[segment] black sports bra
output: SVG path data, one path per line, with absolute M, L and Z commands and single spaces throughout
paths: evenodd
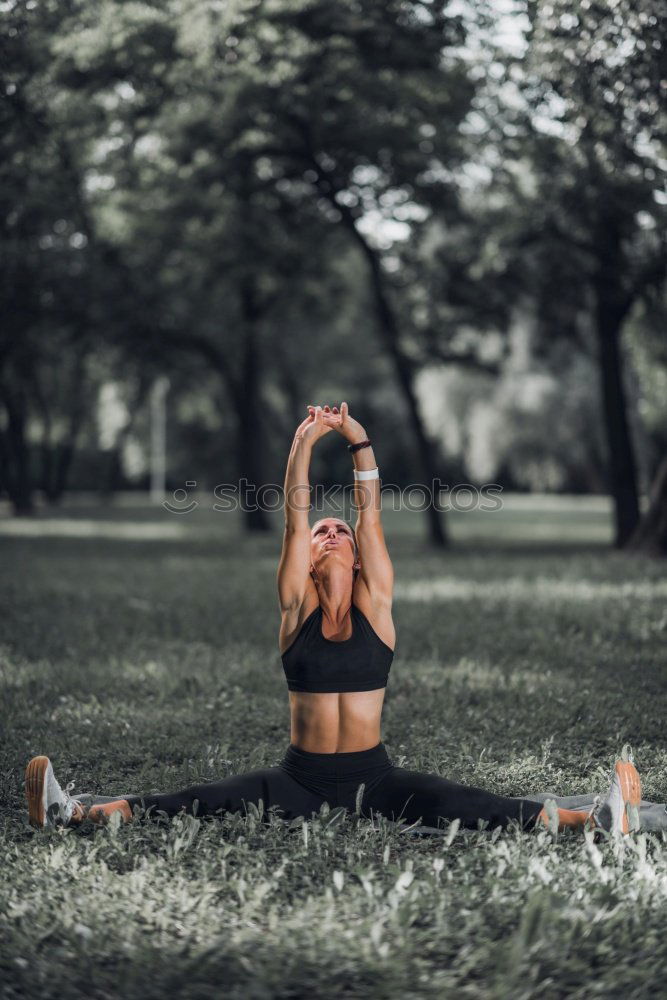
M 316 693 L 331 693 L 367 691 L 386 687 L 394 652 L 375 632 L 364 614 L 353 604 L 350 610 L 352 622 L 352 635 L 346 640 L 338 641 L 325 638 L 322 634 L 322 609 L 319 604 L 303 623 L 298 635 L 281 657 L 289 690 Z

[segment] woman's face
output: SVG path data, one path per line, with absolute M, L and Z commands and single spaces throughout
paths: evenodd
M 342 565 L 351 571 L 358 566 L 356 555 L 356 544 L 352 530 L 346 522 L 340 519 L 331 517 L 318 520 L 311 529 L 311 562 L 314 569 L 333 563 Z

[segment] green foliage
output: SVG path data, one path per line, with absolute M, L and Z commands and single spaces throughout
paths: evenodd
M 11 319 L 0 338 L 0 438 L 3 480 L 15 478 L 14 503 L 27 507 L 35 483 L 55 496 L 52 473 L 34 474 L 38 447 L 45 467 L 67 466 L 60 453 L 95 447 L 95 394 L 109 377 L 130 386 L 169 371 L 174 412 L 183 413 L 204 395 L 205 421 L 186 420 L 176 434 L 171 474 L 204 481 L 200 468 L 224 466 L 259 481 L 280 477 L 285 443 L 313 395 L 356 398 L 369 427 L 382 418 L 391 438 L 393 478 L 425 476 L 414 438 L 420 408 L 405 402 L 419 368 L 435 359 L 457 373 L 459 363 L 497 376 L 509 354 L 507 332 L 523 317 L 537 319 L 539 360 L 562 392 L 569 432 L 551 441 L 552 410 L 544 410 L 525 440 L 519 431 L 510 477 L 517 485 L 556 480 L 534 475 L 535 453 L 555 451 L 558 468 L 574 465 L 560 481 L 601 489 L 599 425 L 623 424 L 624 400 L 611 399 L 597 422 L 581 392 L 595 354 L 594 328 L 613 313 L 608 340 L 624 320 L 643 394 L 629 397 L 651 436 L 644 461 L 649 477 L 663 448 L 659 336 L 664 326 L 664 108 L 658 99 L 663 50 L 657 0 L 641 2 L 517 4 L 529 16 L 526 52 L 516 55 L 494 43 L 495 7 L 478 0 L 456 8 L 442 2 L 329 0 L 102 2 L 8 4 L 2 21 L 5 95 L 2 116 L 2 244 L 6 262 L 0 297 Z M 394 324 L 391 346 L 377 334 Z M 623 442 L 610 440 L 609 453 L 621 455 Z M 500 386 L 497 424 L 505 422 Z M 631 447 L 623 468 L 632 480 Z M 451 476 L 458 466 L 427 470 Z M 456 392 L 464 396 L 468 382 L 459 377 Z
M 48 140 L 62 155 L 46 174 L 43 200 L 54 207 L 30 216 L 30 238 L 47 249 L 46 263 L 54 264 L 52 228 L 73 235 L 90 281 L 75 288 L 83 303 L 79 321 L 98 348 L 111 344 L 144 376 L 170 368 L 182 384 L 183 358 L 194 357 L 219 380 L 213 397 L 222 420 L 234 414 L 237 474 L 266 479 L 266 438 L 276 416 L 292 430 L 323 369 L 333 375 L 332 354 L 346 359 L 346 395 L 356 388 L 351 372 L 364 367 L 364 389 L 387 376 L 382 364 L 362 342 L 358 330 L 372 336 L 375 320 L 358 267 L 355 221 L 371 210 L 388 219 L 406 217 L 406 202 L 434 198 L 441 181 L 428 169 L 435 157 L 454 159 L 461 155 L 457 135 L 474 89 L 456 49 L 466 37 L 461 18 L 444 13 L 444 4 L 386 3 L 277 2 L 267 5 L 175 2 L 157 5 L 108 1 L 99 4 L 39 5 L 12 9 L 8 32 L 16 54 L 10 108 L 19 124 L 28 113 L 41 122 L 44 134 L 29 143 L 21 134 L 12 135 L 13 179 L 21 183 L 26 153 L 37 163 Z M 25 438 L 24 424 L 34 419 L 34 399 L 26 392 L 17 434 Z M 25 339 L 29 316 L 18 307 L 16 339 Z M 38 319 L 52 324 L 52 308 L 42 299 Z M 35 366 L 42 358 L 32 338 L 28 355 Z M 440 59 L 443 46 L 453 52 L 446 64 Z M 329 351 L 328 340 L 339 340 L 336 352 Z
M 431 997 L 453 994 L 478 998 L 660 995 L 667 970 L 664 911 L 667 864 L 665 837 L 645 833 L 626 845 L 593 844 L 582 836 L 463 831 L 453 824 L 442 838 L 419 838 L 378 817 L 374 823 L 332 810 L 286 825 L 255 810 L 214 820 L 182 819 L 39 834 L 27 828 L 21 786 L 23 767 L 33 753 L 48 752 L 62 780 L 76 779 L 77 790 L 109 793 L 170 788 L 275 763 L 288 742 L 287 701 L 276 648 L 275 543 L 262 537 L 242 541 L 235 521 L 198 510 L 168 539 L 174 517 L 133 509 L 101 517 L 91 509 L 45 522 L 53 537 L 2 539 L 15 570 L 1 579 L 5 623 L 1 664 L 0 841 L 4 863 L 0 899 L 0 993 L 3 997 L 216 996 Z M 406 514 L 387 517 L 387 535 L 397 571 L 397 652 L 386 700 L 383 736 L 394 761 L 508 794 L 550 789 L 557 794 L 603 790 L 621 744 L 632 741 L 648 799 L 667 799 L 663 711 L 666 574 L 657 562 L 608 552 L 609 512 L 598 503 L 513 499 L 499 513 L 453 518 L 454 548 L 446 560 L 419 548 L 417 519 Z M 79 526 L 89 538 L 66 537 Z
M 663 287 L 667 261 L 664 237 L 667 208 L 664 195 L 666 176 L 664 158 L 665 108 L 660 96 L 664 57 L 664 40 L 656 29 L 663 17 L 662 4 L 651 1 L 637 5 L 623 2 L 581 3 L 574 11 L 571 4 L 560 1 L 548 4 L 526 3 L 531 22 L 525 59 L 510 70 L 511 80 L 520 87 L 530 106 L 530 132 L 522 139 L 509 140 L 509 147 L 528 154 L 536 187 L 530 200 L 533 219 L 528 231 L 535 234 L 542 227 L 542 238 L 536 242 L 543 313 L 552 312 L 552 325 L 568 316 L 576 324 L 576 311 L 586 310 L 585 291 L 592 284 L 603 289 L 606 309 L 616 308 L 623 317 L 637 300 Z
M 78 152 L 80 166 L 89 179 L 100 232 L 119 245 L 167 296 L 152 323 L 193 342 L 202 335 L 216 343 L 233 371 L 233 349 L 241 336 L 239 302 L 244 280 L 253 282 L 260 314 L 271 308 L 266 336 L 275 340 L 287 318 L 304 362 L 312 351 L 312 337 L 299 335 L 299 316 L 330 332 L 325 317 L 342 291 L 334 269 L 341 252 L 334 225 L 373 210 L 388 219 L 406 217 L 403 202 L 436 197 L 443 180 L 430 168 L 437 159 L 452 162 L 462 154 L 457 132 L 473 92 L 463 60 L 452 57 L 445 66 L 440 58 L 441 48 L 460 46 L 465 36 L 460 18 L 445 15 L 441 4 L 371 3 L 360 9 L 353 3 L 194 4 L 178 2 L 163 7 L 107 2 L 99 6 L 73 5 L 54 43 L 54 81 L 72 115 L 89 116 Z M 133 299 L 157 301 L 141 284 L 132 286 Z M 354 280 L 349 263 L 345 270 L 347 291 Z

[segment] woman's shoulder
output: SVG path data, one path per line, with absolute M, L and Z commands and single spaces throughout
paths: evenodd
M 308 590 L 304 599 L 299 607 L 282 611 L 279 635 L 279 644 L 280 656 L 284 654 L 297 638 L 305 622 L 319 606 L 319 598 L 315 587 L 311 583 L 312 591 Z
M 353 589 L 353 605 L 361 611 L 380 640 L 392 650 L 395 648 L 396 636 L 391 607 L 384 603 L 381 607 L 374 603 L 366 585 L 360 575 L 355 582 Z

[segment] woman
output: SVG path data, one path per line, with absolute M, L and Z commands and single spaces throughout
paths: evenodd
M 129 822 L 135 805 L 160 810 L 172 817 L 183 810 L 201 815 L 243 810 L 251 802 L 277 808 L 285 819 L 317 813 L 323 803 L 359 810 L 363 815 L 382 814 L 392 819 L 438 827 L 443 820 L 459 819 L 464 827 L 477 828 L 481 820 L 491 828 L 515 821 L 526 829 L 542 825 L 562 829 L 586 824 L 625 834 L 636 827 L 636 810 L 640 803 L 640 780 L 632 762 L 618 761 L 607 799 L 590 813 L 556 808 L 555 803 L 503 797 L 475 787 L 459 785 L 439 776 L 393 766 L 380 739 L 381 711 L 395 643 L 392 610 L 393 570 L 382 531 L 379 475 L 372 446 L 362 426 L 351 417 L 345 402 L 339 407 L 309 407 L 309 415 L 297 429 L 288 460 L 285 482 L 285 530 L 277 581 L 281 614 L 279 645 L 288 686 L 291 712 L 291 741 L 281 764 L 166 794 L 76 800 L 60 788 L 47 757 L 34 757 L 25 773 L 30 822 L 37 826 L 78 823 L 87 817 L 99 823 L 116 811 Z M 346 440 L 354 462 L 356 530 L 335 516 L 322 518 L 309 528 L 308 511 L 310 504 L 309 467 L 313 447 L 320 438 L 334 430 Z

